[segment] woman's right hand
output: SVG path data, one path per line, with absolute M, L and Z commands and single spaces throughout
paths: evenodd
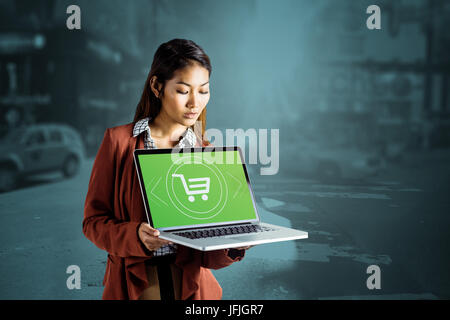
M 170 244 L 173 242 L 162 239 L 158 238 L 160 233 L 157 229 L 152 228 L 148 223 L 141 223 L 138 230 L 138 235 L 141 241 L 148 250 L 153 251 L 154 251 L 165 245 Z

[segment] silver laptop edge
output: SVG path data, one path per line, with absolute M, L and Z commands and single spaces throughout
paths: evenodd
M 291 231 L 294 229 L 287 228 L 277 225 L 272 225 L 260 221 L 260 225 L 275 228 L 278 230 L 274 232 L 266 232 L 267 237 L 261 236 L 261 234 L 256 234 L 258 239 L 253 239 L 256 235 L 252 233 L 237 234 L 214 237 L 202 238 L 194 240 L 179 236 L 171 232 L 161 232 L 159 237 L 163 239 L 173 241 L 177 243 L 203 251 L 209 251 L 247 246 L 284 241 L 306 239 L 308 238 L 308 232 L 296 230 L 295 234 Z M 273 236 L 279 233 L 277 237 Z M 227 240 L 226 243 L 222 240 Z

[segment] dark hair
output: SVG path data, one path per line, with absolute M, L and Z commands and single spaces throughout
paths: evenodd
M 161 109 L 161 102 L 150 89 L 150 79 L 156 75 L 158 83 L 162 84 L 161 93 L 163 94 L 166 81 L 172 79 L 176 71 L 190 65 L 195 61 L 208 70 L 210 76 L 212 71 L 210 60 L 202 48 L 191 40 L 179 39 L 173 39 L 159 46 L 154 55 L 153 61 L 139 103 L 138 103 L 133 121 L 136 122 L 145 117 L 150 117 L 153 119 L 158 115 Z M 204 134 L 206 126 L 206 106 L 198 118 L 202 123 L 201 132 L 193 128 L 194 132 L 204 140 Z

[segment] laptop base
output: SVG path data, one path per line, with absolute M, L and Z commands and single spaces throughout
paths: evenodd
M 178 244 L 202 251 L 209 251 L 223 249 L 242 247 L 256 245 L 265 243 L 269 243 L 293 240 L 304 239 L 308 238 L 308 234 L 307 232 L 260 222 L 262 223 L 254 223 L 261 227 L 271 229 L 271 231 L 248 233 L 234 234 L 195 239 L 192 239 L 174 234 L 180 231 L 173 231 L 169 232 L 165 231 L 160 231 L 160 238 L 171 241 Z

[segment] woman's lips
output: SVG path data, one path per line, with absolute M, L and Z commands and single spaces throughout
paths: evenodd
M 190 119 L 194 119 L 198 114 L 199 113 L 186 113 L 185 112 L 184 117 Z

